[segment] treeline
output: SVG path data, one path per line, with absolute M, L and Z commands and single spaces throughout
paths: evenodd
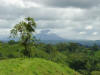
M 99 75 L 100 73 L 100 47 L 95 44 L 95 45 L 90 47 L 84 46 L 78 43 L 64 43 L 50 44 L 40 43 L 42 42 L 38 43 L 35 43 L 35 45 L 31 47 L 30 51 L 31 57 L 42 58 L 47 59 L 45 60 L 50 60 L 54 62 L 63 64 L 63 66 L 67 65 L 68 66 L 84 75 Z M 0 57 L 1 59 L 6 58 L 6 59 L 11 58 L 21 58 L 26 56 L 23 54 L 24 48 L 25 47 L 21 46 L 20 42 L 16 42 L 13 40 L 12 40 L 7 43 L 0 42 Z

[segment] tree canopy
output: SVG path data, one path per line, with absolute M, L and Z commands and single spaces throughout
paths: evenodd
M 33 18 L 29 17 L 26 18 L 22 21 L 15 25 L 13 29 L 11 31 L 11 37 L 15 37 L 14 38 L 19 36 L 21 40 L 22 45 L 25 47 L 24 53 L 25 55 L 30 57 L 30 45 L 32 42 L 33 39 L 34 41 L 33 34 L 34 33 L 35 33 L 36 24 Z

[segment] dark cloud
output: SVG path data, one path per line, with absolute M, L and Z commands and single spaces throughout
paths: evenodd
M 22 17 L 24 13 L 24 9 L 13 6 L 7 6 L 9 7 L 4 6 L 0 6 L 0 19 L 13 20 L 14 20 L 20 17 L 21 15 Z
M 39 3 L 45 6 L 55 7 L 59 7 L 63 8 L 68 7 L 73 7 L 84 8 L 88 8 L 93 7 L 100 4 L 100 0 L 29 0 L 31 1 L 35 1 L 33 2 Z

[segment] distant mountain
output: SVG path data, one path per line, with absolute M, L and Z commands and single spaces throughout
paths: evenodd
M 89 46 L 93 46 L 95 44 L 99 46 L 100 46 L 100 41 L 96 41 L 88 40 L 41 40 L 41 42 L 46 43 L 54 44 L 59 43 L 70 43 L 68 42 L 78 43 L 82 45 Z
M 64 39 L 53 33 L 50 33 L 50 30 L 42 30 L 40 33 L 35 35 L 37 39 L 41 40 L 41 42 L 54 44 L 62 42 L 67 42 L 67 43 L 69 42 L 73 42 L 83 44 L 81 45 L 91 46 L 95 44 L 99 45 L 100 47 L 100 40 L 93 40 L 95 41 L 91 40 L 77 40 L 71 39 L 73 40 L 69 39 Z M 1 38 L 0 36 L 0 40 L 6 42 L 11 39 L 8 38 L 6 37 Z
M 92 46 L 95 44 L 99 45 L 100 47 L 100 40 L 94 40 L 96 41 L 92 40 L 76 40 L 72 39 L 74 40 L 68 39 L 64 39 L 53 33 L 48 33 L 51 31 L 47 30 L 45 30 L 41 31 L 38 35 L 37 33 L 36 38 L 40 39 L 42 43 L 43 42 L 46 43 L 50 43 L 54 44 L 62 42 L 68 42 L 66 43 L 70 42 L 79 43 L 83 45 Z
M 36 38 L 40 39 L 41 40 L 66 40 L 53 33 L 49 33 L 50 30 L 44 30 L 42 31 L 38 34 L 37 33 Z

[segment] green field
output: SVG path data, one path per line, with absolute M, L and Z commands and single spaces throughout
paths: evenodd
M 0 75 L 74 75 L 76 72 L 68 67 L 64 67 L 59 64 L 57 64 L 53 62 L 42 59 L 36 58 L 18 58 L 20 59 L 16 58 L 18 59 L 11 59 L 1 60 L 0 63 Z M 79 75 L 78 73 L 77 75 Z

